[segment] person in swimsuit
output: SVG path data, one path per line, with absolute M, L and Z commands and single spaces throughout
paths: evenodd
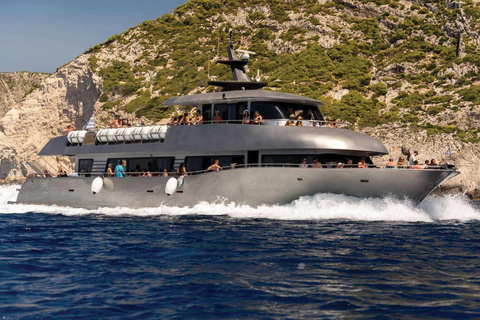
M 109 177 L 113 177 L 114 175 L 113 164 L 109 164 L 107 169 L 107 173 Z
M 249 110 L 244 110 L 242 118 L 242 123 L 245 124 L 250 124 L 250 115 L 248 111 Z
M 395 167 L 395 163 L 394 165 L 393 159 L 389 159 L 389 161 L 387 163 L 385 168 L 388 169 L 394 169 Z
M 263 124 L 263 116 L 260 115 L 258 111 L 255 111 L 254 114 L 254 124 L 260 125 Z
M 296 126 L 304 126 L 302 119 L 303 121 L 303 119 L 300 115 L 297 120 L 298 120 L 295 125 Z
M 199 125 L 203 124 L 203 117 L 201 111 L 197 109 L 197 112 L 194 124 Z
M 214 161 L 214 164 L 213 164 L 207 168 L 207 171 L 218 171 L 223 170 L 221 166 L 219 165 L 219 161 L 218 159 Z
M 185 164 L 183 163 L 181 163 L 178 170 L 177 171 L 178 176 L 187 176 L 188 174 L 186 170 Z
M 319 160 L 316 158 L 314 158 L 312 162 L 312 163 L 311 167 L 314 168 L 321 168 L 323 167 L 321 163 L 317 161 Z
M 368 168 L 368 165 L 366 163 L 366 159 L 364 158 L 362 158 L 360 162 L 358 164 L 358 168 Z
M 223 120 L 221 116 L 220 115 L 220 111 L 215 109 L 214 114 L 213 120 L 212 118 L 214 124 L 223 123 Z
M 293 114 L 291 114 L 289 120 L 286 121 L 285 126 L 295 126 L 295 115 Z

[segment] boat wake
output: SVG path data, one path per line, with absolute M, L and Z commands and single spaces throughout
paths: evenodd
M 237 205 L 233 203 L 200 203 L 192 208 L 171 207 L 163 206 L 156 208 L 133 209 L 127 208 L 102 208 L 91 210 L 67 207 L 36 205 L 8 205 L 7 201 L 15 201 L 18 193 L 16 189 L 20 186 L 0 186 L 0 213 L 19 213 L 36 212 L 52 214 L 75 215 L 100 214 L 110 216 L 120 216 L 124 215 L 139 216 L 155 216 L 168 215 L 172 216 L 191 215 L 225 215 L 235 218 L 247 218 L 289 220 L 342 220 L 365 221 L 395 221 L 418 222 L 430 222 L 446 220 L 456 220 L 461 221 L 480 220 L 480 209 L 475 207 L 466 199 L 459 195 L 430 196 L 417 207 L 411 202 L 392 198 L 382 199 L 360 199 L 343 195 L 325 194 L 318 194 L 314 196 L 305 196 L 287 205 L 263 206 L 256 208 L 244 205 Z

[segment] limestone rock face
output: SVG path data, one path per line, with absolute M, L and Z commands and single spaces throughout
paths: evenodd
M 38 86 L 39 86 L 42 81 L 50 75 L 42 73 L 18 72 L 13 72 L 11 73 L 0 73 L 0 117 L 2 117 L 16 104 L 20 102 L 29 91 Z
M 20 182 L 29 173 L 34 172 L 26 163 L 35 159 L 38 151 L 54 136 L 62 135 L 66 127 L 71 124 L 81 128 L 93 113 L 95 104 L 102 91 L 102 80 L 92 72 L 88 65 L 88 55 L 83 55 L 61 68 L 55 73 L 42 81 L 38 89 L 34 90 L 26 99 L 13 106 L 0 120 L 0 153 L 2 157 L 0 164 L 0 178 L 8 182 Z M 57 160 L 48 161 L 53 171 Z

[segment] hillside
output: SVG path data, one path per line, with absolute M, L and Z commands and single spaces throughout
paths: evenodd
M 18 103 L 27 95 L 40 86 L 40 84 L 49 74 L 24 72 L 12 72 L 10 73 L 0 73 L 0 118 L 4 116 L 12 107 Z
M 449 146 L 468 174 L 457 179 L 457 186 L 472 191 L 479 188 L 479 168 L 480 108 L 480 80 L 478 74 L 480 63 L 480 6 L 479 1 L 454 2 L 450 1 L 332 0 L 269 1 L 263 0 L 191 0 L 171 13 L 152 21 L 146 21 L 89 49 L 74 61 L 61 68 L 14 109 L 21 114 L 36 102 L 57 112 L 49 121 L 57 124 L 50 128 L 36 128 L 45 134 L 27 151 L 10 145 L 11 150 L 28 155 L 69 121 L 81 125 L 95 108 L 99 123 L 106 125 L 117 115 L 130 120 L 158 121 L 172 113 L 174 109 L 159 106 L 163 101 L 172 96 L 217 90 L 207 85 L 208 75 L 214 75 L 227 80 L 230 76 L 228 69 L 212 62 L 226 54 L 228 31 L 233 30 L 236 43 L 239 47 L 257 52 L 250 65 L 250 74 L 260 73 L 268 78 L 269 86 L 265 89 L 296 93 L 324 101 L 323 113 L 329 118 L 347 121 L 354 127 L 382 140 L 395 157 L 403 144 L 420 151 L 421 156 L 439 158 Z M 8 115 L 0 128 L 8 136 L 19 132 L 12 127 L 22 121 Z M 34 129 L 29 127 L 20 134 L 26 134 Z M 89 92 L 88 97 L 81 97 L 80 92 Z M 43 101 L 54 98 L 48 106 Z M 10 160 L 21 162 L 17 156 Z M 0 167 L 0 172 L 9 173 Z

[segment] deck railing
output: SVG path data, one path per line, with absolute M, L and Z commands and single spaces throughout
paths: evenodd
M 269 167 L 298 168 L 304 170 L 326 169 L 329 170 L 335 169 L 339 170 L 346 169 L 354 169 L 358 170 L 367 169 L 371 169 L 420 170 L 455 170 L 455 166 L 450 164 L 445 164 L 434 166 L 429 166 L 425 167 L 421 165 L 416 165 L 412 166 L 408 165 L 393 166 L 384 164 L 365 164 L 366 168 L 361 168 L 356 164 L 333 164 L 322 164 L 322 167 L 313 167 L 312 164 L 307 164 L 307 168 L 300 167 L 300 164 L 284 163 L 257 163 L 255 164 L 233 164 L 229 166 L 223 166 L 218 171 L 214 170 L 205 170 L 191 171 L 187 172 L 187 175 L 195 175 L 221 171 L 228 170 L 234 170 L 248 168 Z M 163 176 L 174 177 L 178 177 L 178 173 L 175 171 L 162 172 L 164 171 L 148 171 L 144 172 L 124 172 L 125 176 L 130 177 L 143 177 L 147 176 L 156 177 Z M 108 173 L 90 172 L 83 172 L 79 173 L 74 173 L 70 174 L 70 177 L 79 177 L 108 176 L 110 175 Z M 42 177 L 43 175 L 36 174 L 31 176 Z M 50 177 L 61 177 L 54 175 Z M 115 174 L 110 176 L 114 178 Z
M 300 120 L 278 119 L 269 119 L 257 120 L 251 119 L 249 120 L 212 120 L 197 122 L 193 120 L 189 123 L 179 122 L 170 122 L 166 125 L 172 126 L 191 125 L 220 124 L 233 124 L 256 125 L 267 125 L 282 126 L 286 126 L 288 121 L 294 122 L 292 126 L 322 127 L 339 128 L 339 127 L 346 128 L 350 126 L 350 124 L 345 122 L 334 121 L 316 120 Z

